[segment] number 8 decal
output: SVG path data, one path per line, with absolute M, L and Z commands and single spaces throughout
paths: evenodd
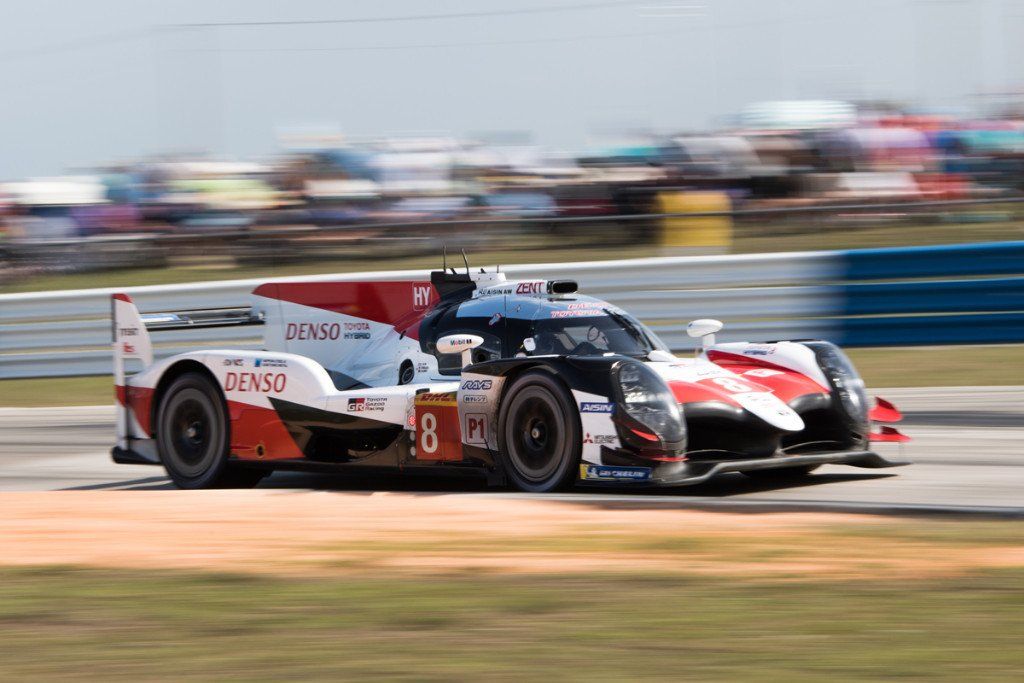
M 434 413 L 430 412 L 424 412 L 420 424 L 420 446 L 425 453 L 432 454 L 436 452 L 438 448 L 437 423 L 437 419 Z
M 744 383 L 733 378 L 727 377 L 712 378 L 714 379 L 712 381 L 732 393 L 746 393 L 752 391 L 752 389 Z

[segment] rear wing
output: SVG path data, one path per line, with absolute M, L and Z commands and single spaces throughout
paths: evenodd
M 170 313 L 161 313 L 141 314 L 141 319 L 147 330 L 161 330 L 256 325 L 262 325 L 265 321 L 262 313 L 255 313 L 250 307 L 238 308 L 202 309 Z
M 264 324 L 263 314 L 254 312 L 252 308 L 244 307 L 192 310 L 141 314 L 128 294 L 118 293 L 112 295 L 112 334 L 115 382 L 123 387 L 124 373 L 124 361 L 132 358 L 140 360 L 145 367 L 153 363 L 153 349 L 150 331 L 177 330 Z
M 116 412 L 117 447 L 122 450 L 146 453 L 145 458 L 156 463 L 158 459 L 151 446 L 146 445 L 146 430 L 133 415 L 129 405 L 131 401 L 130 389 L 126 383 L 126 361 L 133 359 L 140 361 L 144 369 L 153 363 L 153 344 L 149 332 L 172 330 L 264 324 L 263 315 L 255 313 L 251 308 L 233 308 L 209 309 L 141 314 L 130 297 L 122 292 L 111 296 L 111 311 L 115 393 L 120 407 Z

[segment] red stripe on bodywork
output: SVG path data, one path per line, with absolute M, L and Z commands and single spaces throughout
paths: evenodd
M 800 396 L 817 393 L 828 394 L 829 390 L 810 377 L 790 368 L 757 358 L 714 350 L 710 350 L 707 357 L 714 363 L 742 376 L 745 381 L 754 381 L 772 390 L 779 399 L 787 403 Z M 762 369 L 774 370 L 780 373 L 764 376 L 748 376 L 744 373 Z
M 739 405 L 728 393 L 722 390 L 695 382 L 669 381 L 668 385 L 677 401 L 682 404 L 714 401 L 727 403 L 733 405 Z
M 790 368 L 761 359 L 763 358 L 731 353 L 713 349 L 707 352 L 708 359 L 718 365 L 731 368 L 734 365 L 742 365 L 773 369 L 792 373 L 794 370 Z
M 155 390 L 147 387 L 140 387 L 115 385 L 115 393 L 118 403 L 129 408 L 141 427 L 144 433 L 148 435 L 152 433 L 151 425 L 152 403 Z
M 133 304 L 132 300 L 127 294 L 121 293 L 116 293 L 112 295 L 113 300 L 114 299 L 126 302 L 126 303 Z
M 320 309 L 380 323 L 389 324 L 413 339 L 418 339 L 418 326 L 423 317 L 440 299 L 431 282 L 395 281 L 375 282 L 318 282 L 266 283 L 256 288 L 253 293 L 259 296 Z
M 279 417 L 275 410 L 228 400 L 228 415 L 231 426 L 231 452 L 241 459 L 264 460 L 302 458 L 303 454 Z M 155 390 L 151 388 L 115 385 L 116 395 L 120 405 L 127 405 L 146 434 L 151 434 L 151 409 Z
M 302 458 L 304 455 L 274 409 L 256 406 L 234 401 L 228 401 L 228 409 L 231 426 L 231 453 L 243 460 L 273 460 Z

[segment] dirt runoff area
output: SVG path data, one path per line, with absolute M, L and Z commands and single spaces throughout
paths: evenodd
M 877 579 L 955 576 L 981 569 L 1024 566 L 1024 525 L 1018 522 L 967 522 L 802 513 L 754 515 L 676 510 L 625 510 L 530 499 L 396 493 L 257 491 L 94 491 L 7 493 L 0 495 L 0 567 L 53 565 L 143 569 L 196 569 L 225 572 L 295 575 L 448 575 L 462 572 L 574 574 L 596 572 L 755 576 L 761 579 Z

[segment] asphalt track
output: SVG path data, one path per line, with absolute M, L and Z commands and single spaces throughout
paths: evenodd
M 757 511 L 812 509 L 877 513 L 971 513 L 1024 518 L 1024 387 L 896 388 L 877 392 L 900 406 L 906 418 L 899 428 L 914 439 L 903 451 L 915 464 L 892 469 L 872 470 L 827 465 L 801 483 L 773 487 L 734 473 L 700 486 L 634 491 L 624 489 L 579 491 L 545 497 L 559 500 L 616 507 L 689 507 Z M 108 456 L 113 436 L 113 408 L 104 406 L 51 409 L 0 409 L 0 491 L 49 490 L 146 490 L 172 488 L 159 467 L 115 465 Z M 401 491 L 423 495 L 524 496 L 528 494 L 489 490 L 474 480 L 404 476 L 377 478 L 278 472 L 261 484 L 262 488 L 325 490 L 358 492 Z M 879 449 L 882 453 L 900 446 L 884 444 Z

